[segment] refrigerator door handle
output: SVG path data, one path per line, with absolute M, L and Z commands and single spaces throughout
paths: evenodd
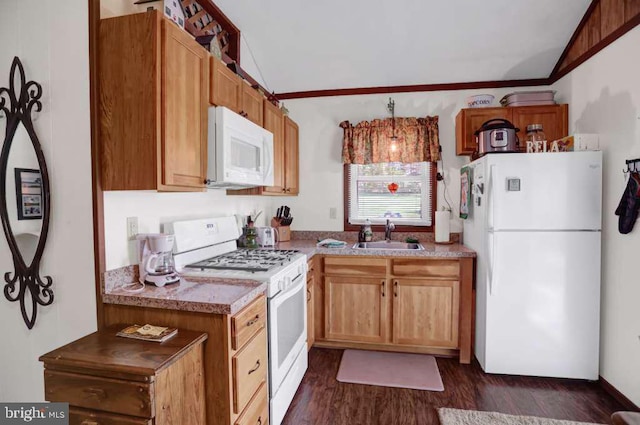
M 495 216 L 494 199 L 493 201 L 494 189 L 494 173 L 495 163 L 489 166 L 488 175 L 486 203 L 487 201 L 487 223 L 489 228 L 492 229 L 494 228 Z
M 493 266 L 496 260 L 495 257 L 495 243 L 494 238 L 495 236 L 493 232 L 487 232 L 487 246 L 488 260 L 487 265 L 488 275 L 488 279 L 489 295 L 493 295 L 494 285 L 494 273 Z

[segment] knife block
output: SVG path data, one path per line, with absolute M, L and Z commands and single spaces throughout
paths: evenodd
M 290 241 L 291 237 L 291 233 L 290 226 L 282 226 L 280 220 L 275 217 L 273 217 L 271 221 L 271 226 L 277 229 L 277 236 L 278 242 L 283 242 Z

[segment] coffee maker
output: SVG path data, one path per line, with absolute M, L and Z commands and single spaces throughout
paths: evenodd
M 139 249 L 139 264 L 140 282 L 144 284 L 152 284 L 159 287 L 179 282 L 180 278 L 175 269 L 175 265 L 172 252 L 175 238 L 173 234 L 142 234 L 137 237 Z

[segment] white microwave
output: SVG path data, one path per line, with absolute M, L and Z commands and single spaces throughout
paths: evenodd
M 274 159 L 273 134 L 245 118 L 225 107 L 210 107 L 208 113 L 208 155 L 207 188 L 218 188 L 239 189 L 260 186 L 274 186 Z

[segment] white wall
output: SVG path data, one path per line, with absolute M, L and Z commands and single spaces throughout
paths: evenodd
M 161 225 L 170 221 L 241 214 L 248 215 L 255 211 L 263 211 L 256 224 L 261 226 L 266 224 L 265 219 L 271 212 L 271 201 L 270 197 L 250 196 L 227 196 L 224 190 L 217 189 L 198 193 L 160 193 L 149 191 L 117 191 L 104 193 L 105 248 L 106 256 L 106 270 L 117 268 L 137 263 L 135 251 L 135 242 L 128 240 L 126 227 L 127 217 L 139 217 L 139 233 L 156 233 L 162 230 Z
M 601 375 L 636 404 L 640 406 L 640 307 L 640 271 L 637 266 L 640 253 L 640 220 L 631 234 L 622 235 L 617 231 L 618 218 L 614 213 L 625 187 L 625 181 L 622 170 L 625 166 L 625 159 L 640 158 L 640 58 L 637 54 L 640 43 L 640 26 L 631 31 L 559 81 L 554 85 L 559 100 L 570 104 L 570 132 L 599 133 L 601 146 L 604 152 L 603 249 Z
M 296 198 L 276 199 L 277 204 L 286 202 L 292 209 L 295 219 L 292 226 L 293 230 L 319 230 L 334 231 L 343 229 L 343 166 L 341 160 L 343 130 L 337 125 L 345 119 L 355 124 L 363 120 L 391 117 L 386 108 L 390 95 L 395 102 L 396 117 L 410 117 L 439 116 L 439 132 L 443 153 L 445 177 L 449 194 L 448 198 L 454 210 L 453 217 L 457 217 L 459 201 L 459 168 L 468 162 L 468 157 L 455 156 L 455 117 L 461 108 L 465 107 L 465 97 L 486 92 L 495 95 L 494 105 L 499 105 L 500 97 L 517 89 L 487 89 L 478 91 L 445 91 L 330 97 L 289 100 L 284 102 L 290 111 L 290 115 L 300 126 L 300 195 Z M 444 206 L 444 188 L 442 183 L 438 183 L 438 208 Z M 462 225 L 459 219 L 453 218 L 452 231 L 461 231 Z M 329 208 L 337 208 L 337 219 L 329 219 Z M 529 88 L 520 88 L 516 90 L 526 90 Z
M 49 237 L 41 266 L 41 274 L 53 277 L 55 298 L 53 305 L 40 309 L 35 327 L 30 332 L 25 326 L 20 313 L 19 303 L 11 303 L 0 294 L 0 334 L 2 341 L 0 352 L 0 401 L 39 401 L 44 399 L 43 368 L 37 359 L 42 354 L 96 330 L 96 317 L 92 228 L 88 48 L 88 6 L 86 0 L 5 0 L 0 3 L 0 86 L 8 86 L 9 70 L 13 56 L 18 55 L 23 62 L 28 79 L 38 81 L 43 87 L 43 112 L 39 113 L 34 125 L 42 145 L 50 174 L 52 205 Z M 0 273 L 13 271 L 13 266 L 5 239 L 3 234 L 0 238 Z M 5 120 L 0 118 L 0 134 L 4 135 Z

